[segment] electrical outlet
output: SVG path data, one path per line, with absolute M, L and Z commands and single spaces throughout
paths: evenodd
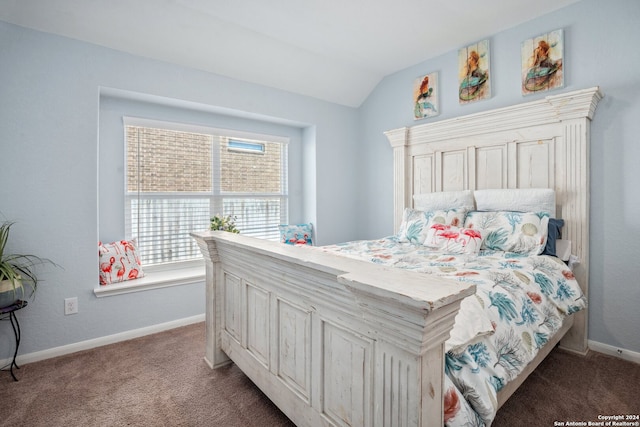
M 65 305 L 64 307 L 65 311 L 65 315 L 75 314 L 78 313 L 78 301 L 77 297 L 72 297 L 74 298 L 66 298 L 64 301 Z

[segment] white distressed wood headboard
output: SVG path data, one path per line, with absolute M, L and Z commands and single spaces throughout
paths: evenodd
M 413 195 L 430 192 L 500 188 L 553 188 L 556 192 L 556 217 L 564 219 L 563 238 L 572 241 L 572 251 L 580 263 L 574 267 L 574 273 L 588 299 L 589 231 L 589 165 L 590 123 L 602 94 L 598 87 L 548 96 L 539 100 L 451 119 L 396 129 L 385 132 L 394 152 L 394 220 L 396 231 L 400 223 L 404 207 L 413 207 Z M 587 352 L 587 313 L 583 311 L 577 314 L 574 325 L 561 343 L 565 348 L 582 353 Z

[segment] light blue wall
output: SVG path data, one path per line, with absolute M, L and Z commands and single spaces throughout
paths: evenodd
M 569 7 L 501 33 L 489 36 L 491 47 L 492 99 L 460 106 L 457 100 L 457 51 L 450 52 L 389 76 L 382 81 L 360 108 L 361 150 L 365 167 L 360 175 L 359 198 L 361 211 L 375 213 L 362 216 L 360 223 L 360 238 L 372 238 L 393 233 L 392 188 L 392 150 L 382 131 L 413 125 L 411 92 L 414 78 L 437 70 L 440 74 L 441 115 L 418 122 L 440 120 L 537 99 L 543 95 L 522 97 L 520 91 L 520 42 L 536 35 L 560 28 L 564 29 L 565 47 L 565 87 L 560 92 L 600 86 L 605 96 L 598 106 L 591 128 L 591 195 L 590 286 L 589 339 L 640 353 L 640 289 L 638 276 L 640 255 L 640 145 L 640 55 L 637 50 L 640 39 L 640 2 L 636 0 L 618 0 L 607 2 L 596 0 L 584 0 Z
M 126 54 L 93 45 L 29 30 L 0 21 L 0 198 L 0 218 L 16 220 L 10 249 L 50 258 L 63 268 L 41 268 L 42 283 L 36 297 L 20 315 L 23 337 L 19 353 L 26 354 L 204 313 L 204 287 L 202 283 L 97 299 L 92 292 L 97 283 L 97 241 L 118 232 L 107 225 L 110 215 L 104 199 L 100 205 L 104 230 L 98 231 L 98 149 L 100 94 L 108 94 L 103 99 L 104 126 L 108 126 L 118 108 L 133 108 L 166 118 L 172 115 L 170 106 L 194 110 L 184 118 L 199 124 L 225 125 L 243 130 L 291 134 L 294 147 L 291 163 L 292 222 L 312 220 L 317 225 L 319 243 L 330 243 L 357 237 L 354 224 L 356 172 L 352 166 L 357 161 L 357 110 L 285 92 Z M 12 350 L 10 328 L 3 324 L 0 330 L 0 359 L 8 358 Z M 63 299 L 74 296 L 79 299 L 79 314 L 63 316 Z M 117 98 L 134 98 L 162 104 L 152 107 L 133 103 L 126 107 Z M 104 129 L 103 150 L 113 143 L 113 127 Z M 112 171 L 102 169 L 100 173 L 120 173 L 116 165 Z

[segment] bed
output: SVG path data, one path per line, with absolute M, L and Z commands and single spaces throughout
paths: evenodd
M 434 426 L 461 423 L 464 416 L 469 425 L 489 424 L 495 412 L 557 344 L 577 353 L 587 352 L 587 316 L 589 249 L 589 126 L 601 94 L 597 87 L 549 96 L 539 100 L 462 117 L 387 131 L 386 135 L 393 149 L 395 235 L 373 241 L 348 243 L 317 248 L 291 246 L 223 232 L 193 233 L 206 259 L 206 362 L 213 368 L 233 362 L 298 426 Z M 456 318 L 468 312 L 469 300 L 490 306 L 499 321 L 501 304 L 515 323 L 543 323 L 544 313 L 532 314 L 519 297 L 520 306 L 509 307 L 496 292 L 486 291 L 482 302 L 477 298 L 483 286 L 479 267 L 469 268 L 472 258 L 513 268 L 530 257 L 487 251 L 488 257 L 464 254 L 457 257 L 464 267 L 456 267 L 446 250 L 428 261 L 436 266 L 397 265 L 414 255 L 414 246 L 406 234 L 411 212 L 428 212 L 419 203 L 435 203 L 439 195 L 472 194 L 476 213 L 479 197 L 495 211 L 508 210 L 493 203 L 491 190 L 551 190 L 554 202 L 540 218 L 563 218 L 562 239 L 571 242 L 571 268 L 555 260 L 561 280 L 577 285 L 569 291 L 571 302 L 563 306 L 564 312 L 543 335 L 518 330 L 517 338 L 535 351 L 514 371 L 494 379 L 494 393 L 474 400 L 473 391 L 448 375 L 468 360 L 481 365 L 476 338 L 452 349 L 451 338 L 457 336 Z M 521 280 L 537 287 L 528 298 L 535 305 L 544 292 L 545 281 L 523 273 Z M 467 221 L 468 214 L 445 225 L 468 229 L 479 229 L 486 213 Z M 465 412 L 460 407 L 481 399 L 494 413 Z M 481 337 L 500 344 L 496 331 L 480 330 Z M 423 231 L 421 252 L 426 241 L 437 245 L 427 226 Z M 426 271 L 428 266 L 450 273 L 463 272 L 458 278 Z M 384 255 L 372 263 L 372 254 Z M 460 393 L 452 396 L 452 384 Z M 522 270 L 539 268 L 519 265 Z M 530 258 L 554 259 L 545 255 Z M 400 250 L 400 260 L 392 257 Z M 466 363 L 471 371 L 478 367 Z

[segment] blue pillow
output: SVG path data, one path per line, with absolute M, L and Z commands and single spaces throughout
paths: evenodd
M 557 256 L 556 249 L 556 240 L 561 238 L 561 230 L 564 225 L 564 219 L 558 219 L 550 218 L 548 225 L 548 233 L 547 240 L 545 248 L 542 253 L 542 255 L 546 255 Z

